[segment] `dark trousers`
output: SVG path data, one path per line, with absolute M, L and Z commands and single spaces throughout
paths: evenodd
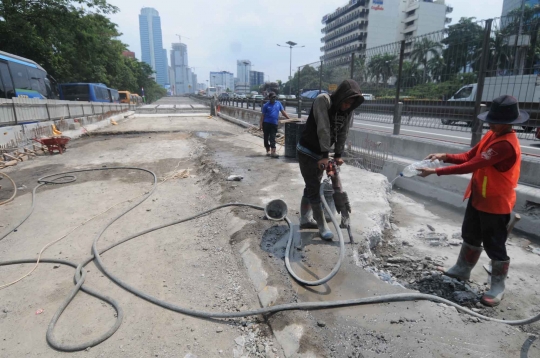
M 275 149 L 276 147 L 276 140 L 275 142 L 276 134 L 278 129 L 278 125 L 273 124 L 265 122 L 263 122 L 264 144 L 267 152 L 271 149 L 269 148 Z
M 298 151 L 298 159 L 301 173 L 305 181 L 304 196 L 308 198 L 308 199 L 312 205 L 320 205 L 321 201 L 319 192 L 322 178 L 324 173 L 324 171 L 319 168 L 316 160 L 309 156 L 303 153 Z
M 492 214 L 480 211 L 473 207 L 471 197 L 469 199 L 462 227 L 462 237 L 465 242 L 473 246 L 479 247 L 483 246 L 489 258 L 498 261 L 505 261 L 509 260 L 506 249 L 507 231 L 506 227 L 510 220 L 510 214 Z

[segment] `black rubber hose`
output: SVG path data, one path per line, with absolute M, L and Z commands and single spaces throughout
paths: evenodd
M 151 232 L 167 227 L 195 219 L 222 208 L 236 206 L 253 208 L 259 210 L 264 210 L 260 206 L 238 203 L 225 204 L 189 217 L 154 227 L 130 236 L 108 246 L 100 251 L 97 248 L 97 242 L 109 226 L 147 199 L 156 188 L 157 178 L 153 172 L 141 168 L 123 167 L 108 168 L 87 169 L 52 175 L 41 178 L 40 180 L 65 174 L 69 174 L 99 170 L 111 170 L 118 169 L 141 170 L 149 173 L 153 176 L 154 182 L 153 188 L 140 200 L 114 218 L 110 220 L 101 232 L 96 235 L 92 245 L 92 252 L 94 256 L 88 258 L 80 264 L 76 265 L 68 261 L 53 259 L 41 259 L 45 262 L 65 264 L 76 268 L 74 280 L 75 286 L 63 302 L 53 317 L 47 330 L 47 341 L 54 348 L 61 351 L 79 351 L 98 344 L 109 338 L 118 328 L 122 322 L 123 312 L 116 302 L 111 298 L 101 295 L 96 291 L 84 286 L 84 282 L 86 275 L 84 268 L 87 264 L 94 260 L 97 267 L 115 283 L 135 295 L 164 308 L 197 317 L 206 318 L 234 318 L 273 313 L 288 310 L 310 310 L 369 304 L 419 300 L 426 300 L 443 303 L 454 307 L 460 311 L 481 319 L 512 325 L 523 325 L 532 323 L 540 320 L 540 314 L 532 317 L 520 320 L 499 320 L 479 314 L 448 300 L 436 296 L 416 293 L 395 294 L 338 301 L 296 303 L 286 304 L 234 313 L 218 312 L 210 312 L 188 309 L 156 298 L 131 286 L 115 276 L 104 264 L 99 255 L 125 242 Z M 65 309 L 80 290 L 112 305 L 117 312 L 117 319 L 114 325 L 103 335 L 91 341 L 74 345 L 61 344 L 54 339 L 53 332 L 59 318 Z M 0 262 L 0 266 L 27 263 L 34 263 L 36 259 L 25 259 L 12 261 Z M 292 230 L 291 223 L 288 218 L 289 230 Z

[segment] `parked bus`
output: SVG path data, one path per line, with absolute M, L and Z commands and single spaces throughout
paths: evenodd
M 124 103 L 129 104 L 131 103 L 131 93 L 128 91 L 119 91 L 119 93 L 120 103 Z
M 212 97 L 217 94 L 217 90 L 216 87 L 208 87 L 206 91 L 206 93 L 208 97 Z
M 111 98 L 111 102 L 114 103 L 120 103 L 119 91 L 116 89 L 110 89 L 109 87 L 108 91 L 109 90 Z
M 40 65 L 33 61 L 19 56 L 0 51 L 0 98 L 6 98 L 10 99 L 14 97 L 47 99 L 45 98 L 57 99 L 58 95 L 56 87 L 56 83 L 52 77 L 48 76 L 46 72 Z
M 114 89 L 109 88 L 105 85 L 100 83 L 64 83 L 59 85 L 60 99 L 64 100 L 75 101 L 101 102 L 112 103 L 118 103 L 118 91 Z

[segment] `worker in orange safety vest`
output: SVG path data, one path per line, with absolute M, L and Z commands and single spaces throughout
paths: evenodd
M 491 307 L 499 305 L 504 296 L 505 284 L 510 262 L 506 249 L 507 232 L 506 228 L 516 201 L 516 192 L 521 166 L 521 150 L 518 138 L 511 126 L 527 121 L 530 115 L 520 110 L 517 99 L 506 94 L 493 100 L 490 110 L 479 115 L 479 119 L 489 124 L 490 129 L 478 144 L 468 152 L 459 154 L 431 154 L 425 159 L 438 160 L 456 165 L 434 169 L 430 168 L 418 168 L 420 176 L 425 177 L 432 174 L 445 175 L 473 173 L 472 177 L 463 199 L 469 199 L 462 227 L 463 244 L 456 264 L 444 273 L 451 277 L 468 280 L 474 267 L 478 261 L 483 247 L 492 262 L 491 288 L 480 298 L 483 304 Z

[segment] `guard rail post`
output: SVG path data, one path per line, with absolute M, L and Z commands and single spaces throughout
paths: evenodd
M 48 103 L 48 99 L 47 101 L 46 99 L 45 106 L 47 113 L 47 117 L 49 121 L 51 120 L 49 107 Z
M 393 121 L 394 126 L 393 131 L 393 135 L 399 135 L 400 133 L 401 122 L 403 103 L 399 101 L 395 107 L 395 109 Z
M 472 126 L 471 130 L 472 134 L 471 139 L 471 147 L 473 147 L 480 142 L 482 136 L 483 124 L 478 118 L 478 116 L 481 112 L 482 100 L 487 67 L 487 62 L 490 51 L 488 51 L 491 38 L 491 28 L 493 19 L 487 19 L 485 25 L 481 59 L 480 62 L 475 103 L 475 108 L 472 120 Z
M 14 99 L 16 97 L 12 98 L 12 104 L 13 112 L 15 123 L 16 126 L 18 123 L 18 118 L 16 109 L 16 105 Z
M 403 104 L 400 100 L 400 96 L 402 77 L 402 72 L 403 66 L 405 45 L 405 41 L 403 39 L 400 44 L 400 53 L 398 70 L 396 86 L 395 102 L 393 123 L 394 125 L 393 131 L 393 135 L 400 135 L 401 117 Z
M 253 98 L 253 110 L 256 110 L 256 103 L 257 99 L 255 98 Z

